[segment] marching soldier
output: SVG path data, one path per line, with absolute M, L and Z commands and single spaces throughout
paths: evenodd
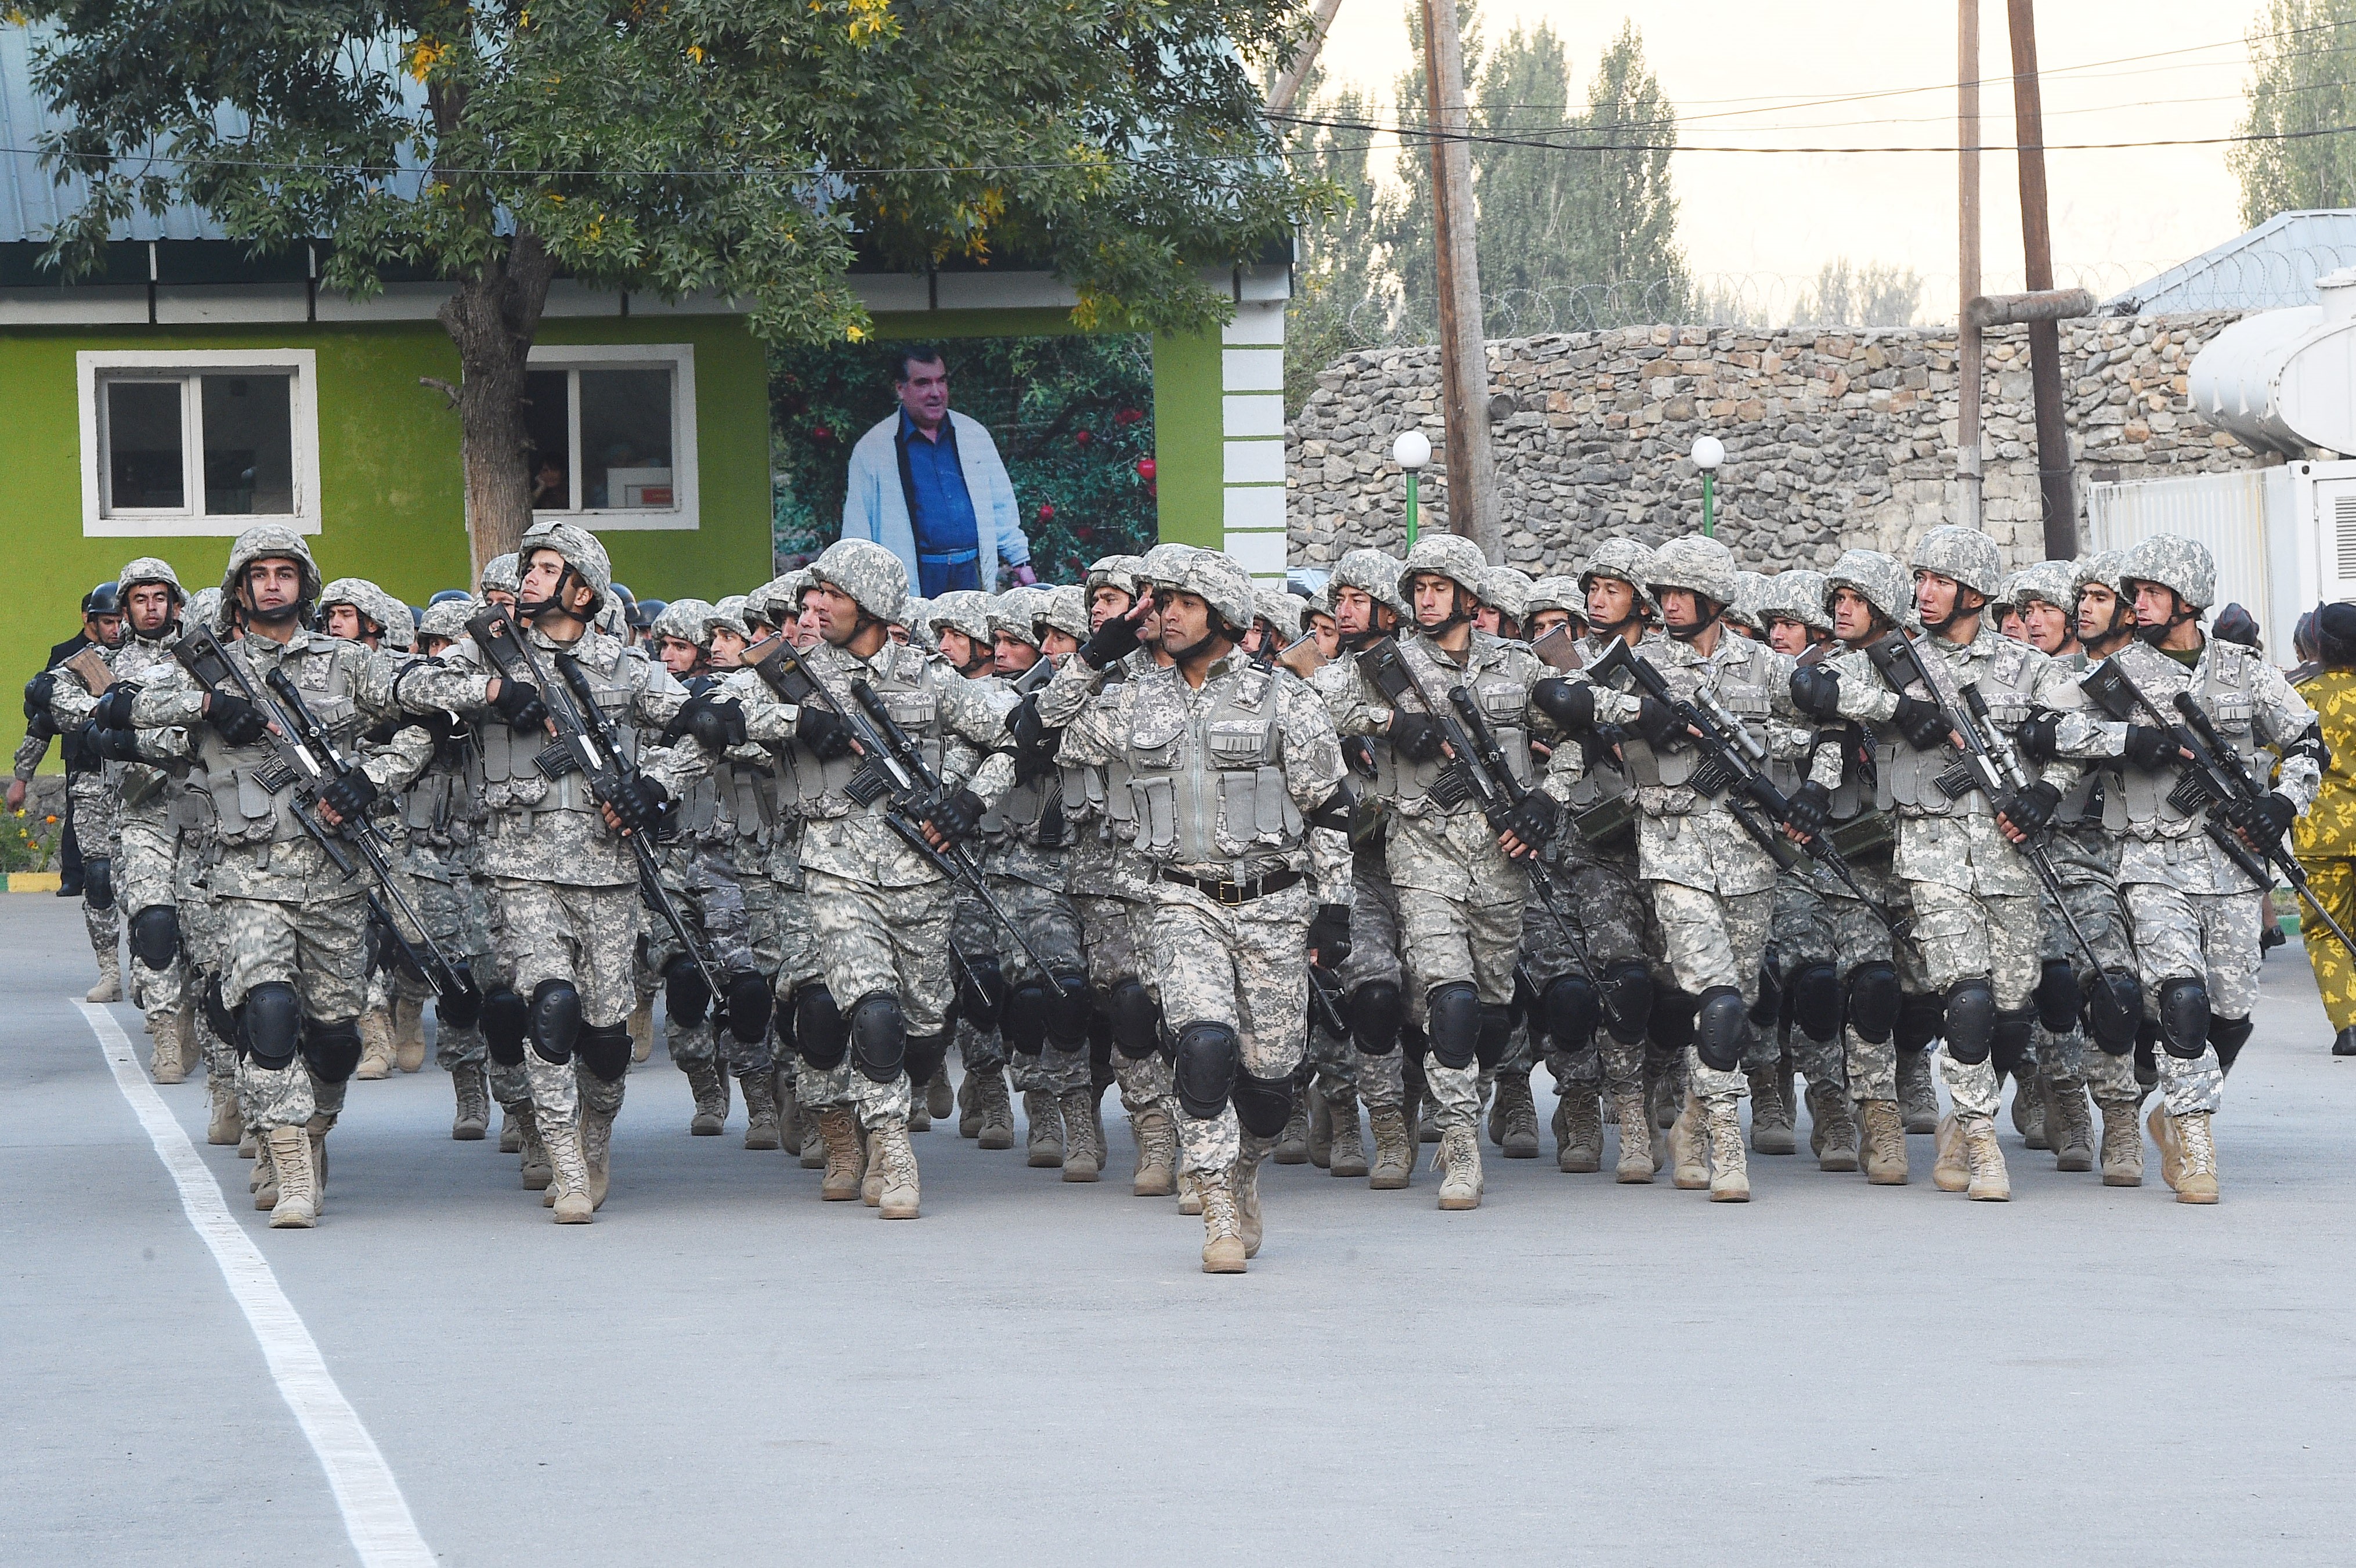
M 73 895 L 77 863 L 86 930 L 100 968 L 100 977 L 85 1000 L 108 1003 L 123 998 L 120 951 L 123 929 L 111 860 L 120 771 L 90 751 L 80 731 L 97 695 L 71 671 L 78 655 L 87 652 L 100 660 L 120 642 L 123 631 L 117 582 L 105 582 L 92 588 L 81 600 L 82 626 L 77 636 L 53 647 L 44 669 L 26 685 L 27 734 L 17 751 L 5 801 L 10 811 L 19 811 L 52 736 L 59 737 L 67 776 L 68 809 L 60 838 L 60 864 L 66 873 L 61 891 Z M 177 1043 L 159 1035 L 154 1044 L 168 1072 L 178 1054 Z M 179 1078 L 159 1075 L 159 1081 L 179 1081 Z M 61 697 L 62 710 L 51 707 Z

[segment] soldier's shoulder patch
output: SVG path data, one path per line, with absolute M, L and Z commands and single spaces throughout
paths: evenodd
M 1256 709 L 1262 705 L 1276 686 L 1269 672 L 1255 669 L 1245 671 L 1238 678 L 1233 699 L 1235 705 Z

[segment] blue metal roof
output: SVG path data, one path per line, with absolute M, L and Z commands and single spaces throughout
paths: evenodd
M 2316 302 L 2315 279 L 2332 271 L 2356 264 L 2356 209 L 2283 211 L 2254 229 L 2103 302 L 2104 314 L 2150 315 L 2231 309 L 2251 311 L 2306 306 Z

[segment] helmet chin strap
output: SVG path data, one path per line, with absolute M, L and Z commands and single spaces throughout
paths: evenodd
M 1942 636 L 1957 621 L 1966 617 L 1983 613 L 1987 606 L 1984 599 L 1977 605 L 1966 608 L 1964 603 L 1965 594 L 1969 591 L 1958 584 L 1954 600 L 1947 615 L 1936 621 L 1922 617 L 1922 623 L 1927 632 Z
M 1418 628 L 1421 636 L 1432 639 L 1444 635 L 1458 625 L 1471 623 L 1474 611 L 1467 608 L 1468 592 L 1462 584 L 1451 578 L 1448 580 L 1451 588 L 1451 607 L 1450 615 L 1436 624 L 1426 626 L 1418 621 Z
M 573 566 L 567 562 L 553 585 L 549 597 L 535 601 L 525 601 L 519 593 L 516 608 L 519 614 L 527 620 L 535 620 L 551 612 L 570 615 L 573 613 L 563 607 L 568 586 L 578 579 Z
M 1175 663 L 1183 664 L 1194 658 L 1214 642 L 1225 640 L 1233 648 L 1239 640 L 1238 634 L 1220 617 L 1214 613 L 1207 625 L 1205 635 L 1194 643 L 1182 649 L 1173 649 L 1164 644 L 1163 652 Z
M 1691 625 L 1683 627 L 1668 621 L 1664 610 L 1664 629 L 1672 639 L 1681 641 L 1690 642 L 1701 636 L 1711 625 L 1719 623 L 1724 613 L 1725 606 L 1697 593 L 1695 596 L 1697 604 L 1708 604 L 1714 607 L 1709 614 Z
M 2178 628 L 2198 620 L 2198 613 L 2186 605 L 2181 596 L 2170 589 L 2170 595 L 2176 607 L 2175 612 L 2165 621 L 2156 626 L 2136 625 L 2135 635 L 2152 647 L 2159 647 Z

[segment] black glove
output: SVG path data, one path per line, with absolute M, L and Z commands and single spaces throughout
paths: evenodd
M 978 830 L 986 807 L 983 801 L 969 789 L 959 787 L 946 799 L 937 802 L 927 814 L 928 824 L 944 837 L 955 842 L 971 838 Z
M 1533 789 L 1527 791 L 1510 811 L 1503 827 L 1523 843 L 1535 848 L 1551 842 L 1560 826 L 1564 810 L 1560 803 L 1542 790 Z
M 1014 746 L 1020 753 L 1037 749 L 1044 741 L 1048 733 L 1040 717 L 1036 693 L 1027 696 L 1010 713 L 1007 722 L 1009 732 Z
M 93 721 L 102 727 L 112 729 L 133 729 L 133 707 L 142 688 L 136 682 L 116 682 L 98 701 L 93 710 Z
M 1950 727 L 1938 703 L 1901 694 L 1898 701 L 1894 720 L 1911 746 L 1919 751 L 1933 750 L 1946 743 L 1950 735 Z
M 1101 671 L 1136 650 L 1141 641 L 1137 622 L 1125 615 L 1110 618 L 1092 634 L 1078 649 L 1079 657 L 1094 670 Z
M 1641 697 L 1634 727 L 1638 734 L 1657 750 L 1667 751 L 1676 749 L 1687 726 L 1681 723 L 1676 709 L 1670 704 L 1650 696 Z
M 2277 842 L 2291 826 L 2297 816 L 2297 810 L 2291 801 L 2278 792 L 2270 791 L 2254 800 L 2235 801 L 2228 811 L 2229 821 L 2256 845 L 2268 846 Z
M 1440 755 L 1441 741 L 1440 726 L 1433 716 L 1426 714 L 1401 711 L 1395 713 L 1388 733 L 1396 751 L 1405 758 L 1417 763 L 1430 762 Z
M 625 831 L 633 833 L 649 833 L 661 823 L 671 798 L 661 786 L 641 773 L 628 779 L 619 785 L 606 803 L 619 819 Z
M 1788 798 L 1786 818 L 1787 824 L 1804 836 L 1813 838 L 1821 833 L 1828 822 L 1831 800 L 1830 791 L 1818 781 L 1812 779 L 1804 781 Z
M 1591 683 L 1552 677 L 1537 682 L 1530 690 L 1530 701 L 1571 736 L 1587 735 L 1594 726 L 1594 691 Z
M 2022 757 L 2040 763 L 2052 760 L 2058 753 L 2058 735 L 2059 714 L 2049 711 L 2042 711 L 2033 714 L 2017 726 L 2013 736 L 2016 746 Z
M 211 694 L 206 720 L 228 745 L 234 746 L 249 746 L 258 741 L 267 733 L 268 725 L 262 714 L 242 697 L 233 693 L 217 692 Z
M 2122 755 L 2136 768 L 2145 771 L 2157 771 L 2178 757 L 2179 742 L 2172 730 L 2134 724 L 2126 726 Z
M 1337 969 L 1348 959 L 1352 946 L 1349 929 L 1349 907 L 1342 904 L 1321 904 L 1308 929 L 1306 948 L 1314 954 L 1317 967 L 1329 971 Z
M 55 677 L 52 672 L 45 671 L 30 679 L 27 683 L 24 692 L 24 714 L 28 722 L 37 721 L 47 711 L 54 694 Z
M 379 798 L 380 790 L 362 770 L 355 768 L 352 771 L 330 783 L 320 793 L 320 801 L 340 819 L 350 821 L 360 819 Z
M 2017 829 L 2032 833 L 2041 830 L 2051 822 L 2060 798 L 2060 789 L 2051 783 L 2040 780 L 2017 789 L 2002 807 L 2002 815 Z
M 680 715 L 685 728 L 704 748 L 716 753 L 746 741 L 746 731 L 741 705 L 736 700 L 703 696 L 693 699 L 683 707 Z
M 502 678 L 498 695 L 490 705 L 513 732 L 525 732 L 543 727 L 549 716 L 539 689 L 526 683 L 517 682 Z
M 88 744 L 95 755 L 104 759 L 129 761 L 137 759 L 136 733 L 132 729 L 101 727 L 94 725 L 84 732 Z
M 1800 666 L 1794 671 L 1789 681 L 1790 698 L 1800 712 L 1820 722 L 1828 722 L 1838 717 L 1838 674 L 1835 669 L 1820 664 Z
M 827 709 L 806 704 L 800 710 L 796 727 L 796 737 L 821 761 L 831 761 L 849 754 L 853 746 L 853 734 L 848 723 L 838 714 Z

